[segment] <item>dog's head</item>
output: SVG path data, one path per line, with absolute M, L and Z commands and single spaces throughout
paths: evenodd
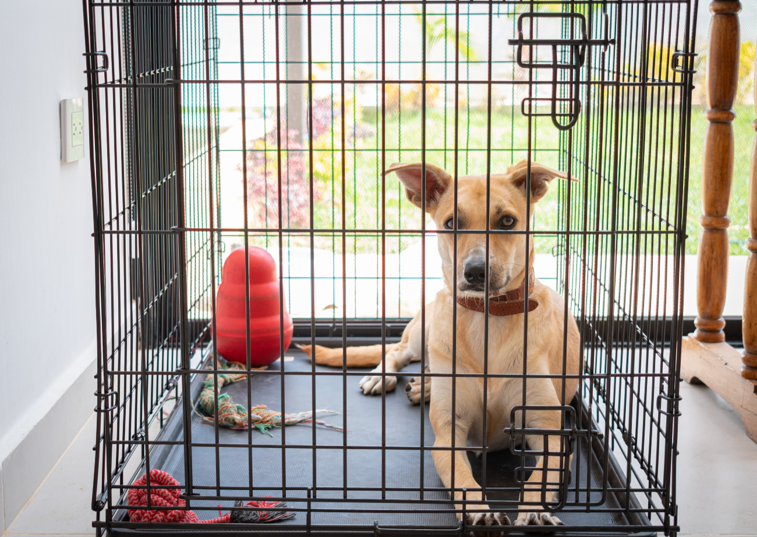
M 457 279 L 458 296 L 483 297 L 487 270 L 489 275 L 489 295 L 495 296 L 520 285 L 526 275 L 526 235 L 522 233 L 491 233 L 489 241 L 489 259 L 486 259 L 486 230 L 524 231 L 529 212 L 527 206 L 528 162 L 524 160 L 508 169 L 504 174 L 491 174 L 489 222 L 486 213 L 486 176 L 463 176 L 458 178 L 457 211 L 457 226 L 454 221 L 454 179 L 444 170 L 431 164 L 426 163 L 425 208 L 434 220 L 438 229 L 457 229 L 466 231 L 457 235 Z M 423 167 L 421 163 L 399 164 L 390 165 L 386 173 L 395 172 L 405 187 L 408 199 L 417 206 L 423 207 Z M 532 162 L 530 166 L 530 214 L 533 214 L 534 206 L 547 192 L 549 183 L 554 177 L 566 178 L 563 173 Z M 452 233 L 441 233 L 438 241 L 445 279 L 448 285 L 453 285 L 454 239 Z

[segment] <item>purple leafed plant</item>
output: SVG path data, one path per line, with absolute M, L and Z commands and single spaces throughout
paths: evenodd
M 249 144 L 247 154 L 247 174 L 249 213 L 250 226 L 278 229 L 279 203 L 281 204 L 282 227 L 305 228 L 310 226 L 309 210 L 310 204 L 310 190 L 306 160 L 307 152 L 304 146 L 297 141 L 297 131 L 287 129 L 285 123 L 281 129 L 281 140 L 279 141 L 279 128 L 274 128 L 263 137 L 254 140 Z M 313 194 L 316 202 L 321 196 L 319 190 L 315 184 Z M 277 151 L 279 142 L 281 145 L 280 157 Z M 282 186 L 279 191 L 279 175 Z
M 342 179 L 334 172 L 341 169 L 341 154 L 338 150 L 341 139 L 341 107 L 335 103 L 332 96 L 314 100 L 312 110 L 308 120 L 312 122 L 313 152 L 313 199 L 310 198 L 308 147 L 298 140 L 298 130 L 288 129 L 285 120 L 262 137 L 249 142 L 246 160 L 248 193 L 249 221 L 251 226 L 276 230 L 279 226 L 279 201 L 281 204 L 281 225 L 285 228 L 311 228 L 310 215 L 311 204 L 316 212 L 329 212 L 332 204 L 331 191 L 334 187 L 333 183 Z M 348 122 L 354 128 L 348 128 L 345 141 L 348 147 L 353 146 L 359 138 L 370 136 L 374 132 L 363 125 L 358 125 L 360 132 L 356 135 L 353 117 Z M 330 222 L 329 218 L 322 222 L 314 212 L 316 223 L 328 226 Z M 281 196 L 279 196 L 279 174 L 281 178 Z M 305 139 L 311 134 L 306 131 Z M 277 152 L 280 143 L 281 151 Z

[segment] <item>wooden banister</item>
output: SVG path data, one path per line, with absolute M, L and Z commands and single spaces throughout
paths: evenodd
M 726 298 L 729 248 L 727 229 L 731 220 L 727 217 L 733 172 L 734 139 L 732 122 L 735 117 L 733 108 L 738 82 L 740 42 L 738 13 L 742 10 L 740 2 L 728 0 L 713 0 L 710 5 L 712 16 L 708 49 L 706 79 L 708 109 L 704 115 L 708 123 L 705 138 L 702 186 L 704 215 L 699 219 L 703 230 L 699 250 L 697 302 L 698 314 L 695 323 L 694 337 L 701 342 L 721 342 L 725 340 L 723 329 L 726 324 L 722 316 Z
M 699 220 L 704 230 L 700 244 L 697 298 L 698 315 L 695 321 L 696 331 L 682 341 L 681 376 L 689 383 L 704 383 L 724 399 L 740 416 L 750 439 L 757 441 L 757 139 L 753 149 L 750 178 L 749 219 L 750 238 L 746 241 L 750 254 L 747 267 L 743 315 L 743 339 L 745 350 L 741 352 L 724 342 L 724 321 L 722 317 L 726 296 L 729 247 L 727 229 L 730 222 L 727 215 L 733 171 L 734 136 L 732 124 L 735 114 L 732 109 L 737 91 L 740 45 L 738 14 L 741 8 L 740 2 L 715 0 L 710 5 L 712 16 L 707 63 L 707 99 L 708 103 L 703 178 L 703 200 L 704 216 Z M 757 120 L 752 126 L 757 130 Z
M 744 378 L 757 380 L 757 137 L 756 135 L 751 158 L 748 215 L 750 235 L 746 245 L 750 253 L 747 263 L 742 325 L 742 334 L 744 349 L 742 357 L 743 366 L 741 373 Z M 757 75 L 754 83 L 755 101 L 755 114 L 757 117 Z M 752 124 L 754 130 L 757 131 L 757 119 Z

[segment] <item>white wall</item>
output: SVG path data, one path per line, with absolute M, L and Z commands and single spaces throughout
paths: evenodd
M 89 152 L 87 147 L 84 160 L 66 164 L 60 162 L 59 101 L 63 98 L 86 97 L 82 4 L 80 0 L 18 0 L 0 2 L 0 169 L 0 402 L 0 501 L 0 528 L 7 528 L 94 408 L 93 362 L 95 357 L 94 277 Z

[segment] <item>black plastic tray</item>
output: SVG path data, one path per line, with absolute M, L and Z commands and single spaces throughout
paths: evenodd
M 285 412 L 290 413 L 311 409 L 313 388 L 316 408 L 340 411 L 319 417 L 338 426 L 344 425 L 343 393 L 347 403 L 347 446 L 373 446 L 378 449 L 348 449 L 346 457 L 347 487 L 386 488 L 384 500 L 380 491 L 348 491 L 349 503 L 342 502 L 345 465 L 342 432 L 304 425 L 271 430 L 272 437 L 253 430 L 252 474 L 256 497 L 282 495 L 282 448 L 265 448 L 286 442 L 286 452 L 286 494 L 290 507 L 306 510 L 309 505 L 296 499 L 307 497 L 309 487 L 316 491 L 319 501 L 311 503 L 311 512 L 298 512 L 294 520 L 273 524 L 242 525 L 222 524 L 174 527 L 154 525 L 128 528 L 128 518 L 124 510 L 115 512 L 113 534 L 157 534 L 175 533 L 217 535 L 263 533 L 267 534 L 378 535 L 436 535 L 460 533 L 456 516 L 446 511 L 454 508 L 436 472 L 430 451 L 420 451 L 421 406 L 410 404 L 403 391 L 404 383 L 420 369 L 413 363 L 398 380 L 397 391 L 386 395 L 385 408 L 380 397 L 365 396 L 357 389 L 358 376 L 344 377 L 334 368 L 316 367 L 316 371 L 332 373 L 327 375 L 286 375 L 285 380 Z M 240 447 L 192 447 L 193 486 L 222 486 L 224 496 L 232 495 L 228 487 L 239 487 L 238 497 L 249 496 L 249 432 L 219 428 L 220 444 L 234 444 Z M 558 514 L 565 525 L 554 532 L 563 535 L 656 535 L 643 512 L 620 510 L 591 510 L 569 504 L 575 497 L 575 490 L 569 492 L 566 508 Z M 591 471 L 592 501 L 601 499 L 603 441 L 596 439 L 580 442 L 573 463 L 573 480 L 580 477 L 582 501 L 586 496 L 587 471 Z M 522 462 L 507 450 L 487 455 L 487 487 L 515 487 L 514 471 Z M 281 376 L 258 373 L 251 378 L 252 403 L 281 411 Z M 150 467 L 167 471 L 182 483 L 186 483 L 183 445 L 157 445 L 150 454 Z M 192 413 L 192 443 L 216 444 L 215 428 Z M 158 439 L 182 442 L 185 433 L 179 407 L 168 420 Z M 192 499 L 190 505 L 201 520 L 218 517 L 218 500 Z M 313 367 L 300 351 L 287 351 L 292 359 L 285 362 L 286 371 L 308 373 Z M 608 481 L 612 488 L 623 488 L 626 479 L 611 452 Z M 241 381 L 223 389 L 237 402 L 247 404 L 247 382 Z M 609 492 L 602 509 L 626 507 L 623 495 Z M 424 446 L 432 446 L 434 439 L 426 404 L 423 429 Z M 516 491 L 490 491 L 489 500 L 518 500 Z M 392 488 L 419 489 L 423 467 L 423 485 L 426 489 L 423 503 L 406 503 L 420 500 L 418 491 L 396 491 Z M 192 385 L 192 397 L 196 402 L 205 375 L 198 375 Z M 469 453 L 475 477 L 480 481 L 481 461 Z M 414 446 L 413 450 L 381 449 L 382 443 L 387 446 Z M 632 493 L 628 503 L 632 510 L 641 508 Z M 386 414 L 385 435 L 382 439 L 382 407 Z M 197 489 L 199 495 L 215 495 L 215 490 Z M 280 361 L 269 367 L 270 371 L 280 371 Z M 144 474 L 144 466 L 136 472 L 134 479 Z M 314 450 L 316 479 L 314 487 L 313 470 Z M 226 511 L 232 502 L 221 502 Z M 531 529 L 542 534 L 546 528 Z M 202 510 L 198 507 L 212 507 L 216 510 Z M 510 512 L 511 521 L 518 514 Z

